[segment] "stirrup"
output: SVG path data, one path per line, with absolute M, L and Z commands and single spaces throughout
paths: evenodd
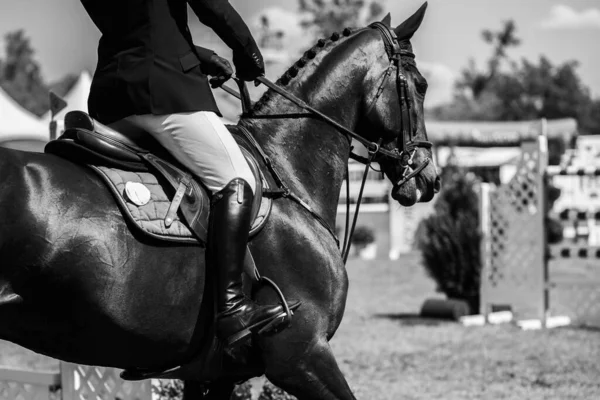
M 230 336 L 223 341 L 228 348 L 234 347 L 247 337 L 253 333 L 255 333 L 259 336 L 264 336 L 270 334 L 276 334 L 289 327 L 291 323 L 293 315 L 293 311 L 300 307 L 301 302 L 299 301 L 290 307 L 285 297 L 280 289 L 274 281 L 269 278 L 259 275 L 258 271 L 255 268 L 255 273 L 258 278 L 259 285 L 269 285 L 280 298 L 283 311 L 267 320 L 260 321 L 252 325 L 245 328 L 241 331 Z
M 284 310 L 282 312 L 274 316 L 269 319 L 257 322 L 230 336 L 224 340 L 225 347 L 234 348 L 253 333 L 257 334 L 259 337 L 271 333 L 276 333 L 288 327 L 289 323 L 284 327 L 281 326 L 286 322 L 288 315 Z M 293 311 L 289 312 L 293 315 Z

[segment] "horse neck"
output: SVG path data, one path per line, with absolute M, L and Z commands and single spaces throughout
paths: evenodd
M 242 121 L 253 133 L 290 189 L 304 200 L 333 227 L 341 188 L 349 155 L 349 139 L 330 125 L 312 118 L 258 119 Z M 313 68 L 307 67 L 299 72 L 298 76 L 290 82 L 286 89 L 313 107 L 350 129 L 354 130 L 358 121 L 362 90 L 363 66 L 367 65 L 364 53 L 343 44 L 339 44 L 325 54 L 318 54 Z M 272 93 L 267 95 L 268 101 L 256 111 L 257 115 L 298 113 L 303 111 L 282 96 Z

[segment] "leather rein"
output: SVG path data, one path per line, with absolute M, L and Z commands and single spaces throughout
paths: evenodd
M 412 171 L 413 159 L 418 147 L 431 148 L 432 142 L 415 140 L 416 125 L 411 124 L 410 111 L 412 106 L 408 93 L 408 82 L 401 63 L 401 56 L 405 55 L 414 58 L 414 54 L 407 51 L 401 50 L 398 39 L 394 31 L 381 22 L 375 22 L 368 26 L 373 29 L 377 29 L 382 35 L 390 63 L 368 109 L 367 114 L 371 112 L 385 88 L 385 84 L 392 71 L 396 66 L 396 87 L 401 108 L 401 131 L 395 141 L 401 145 L 391 150 L 382 147 L 382 138 L 377 142 L 369 141 L 311 106 L 291 93 L 272 82 L 264 76 L 258 77 L 258 81 L 309 113 L 300 113 L 276 115 L 251 115 L 251 103 L 247 88 L 243 81 L 236 79 L 239 87 L 240 94 L 222 84 L 221 89 L 241 100 L 243 112 L 242 117 L 250 119 L 297 118 L 313 117 L 327 123 L 346 136 L 351 144 L 352 138 L 365 146 L 368 151 L 368 157 L 362 157 L 350 152 L 350 158 L 366 165 L 358 197 L 352 226 L 348 235 L 348 220 L 346 224 L 346 230 L 342 252 L 343 260 L 345 265 L 348 256 L 361 202 L 368 171 L 373 161 L 378 158 L 383 157 L 399 160 L 400 164 L 403 169 L 401 178 L 393 186 L 394 191 L 406 183 L 421 172 L 431 162 L 430 158 L 426 158 L 418 167 Z M 281 197 L 287 197 L 298 203 L 310 213 L 332 234 L 339 246 L 339 241 L 331 226 L 305 202 L 292 192 L 284 183 L 269 158 L 262 150 L 261 146 L 245 128 L 241 127 L 245 137 L 249 140 L 258 151 L 279 187 L 280 191 L 274 192 Z M 347 205 L 349 209 L 350 196 L 346 196 Z M 349 186 L 349 176 L 346 172 L 347 186 Z

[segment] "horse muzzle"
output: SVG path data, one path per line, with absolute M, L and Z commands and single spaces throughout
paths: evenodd
M 435 194 L 439 192 L 441 188 L 441 180 L 436 171 L 432 162 L 414 170 L 410 168 L 403 174 L 402 178 L 397 181 L 393 186 L 391 196 L 395 200 L 403 206 L 408 207 L 420 202 L 426 202 L 431 201 Z

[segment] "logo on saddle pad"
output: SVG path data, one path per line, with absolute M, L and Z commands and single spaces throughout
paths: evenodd
M 138 206 L 142 206 L 148 204 L 151 198 L 151 192 L 143 183 L 129 181 L 125 183 L 125 195 L 127 200 Z

